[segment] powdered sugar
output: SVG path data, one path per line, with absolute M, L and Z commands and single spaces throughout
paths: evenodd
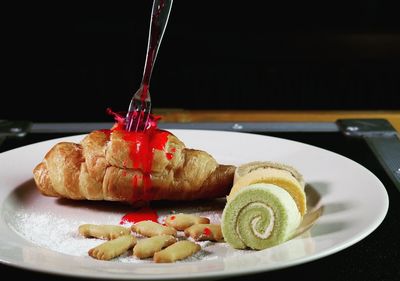
M 26 212 L 26 210 L 20 209 L 13 216 L 13 223 L 9 225 L 14 229 L 14 231 L 29 241 L 38 246 L 65 254 L 75 256 L 88 256 L 88 250 L 105 242 L 103 240 L 92 238 L 85 238 L 78 234 L 79 225 L 88 223 L 99 224 L 113 224 L 117 225 L 120 217 L 117 215 L 111 215 L 107 217 L 102 217 L 101 222 L 97 219 L 87 220 L 78 217 L 72 216 L 63 217 L 50 212 Z M 225 248 L 226 243 L 216 243 L 208 241 L 200 241 L 196 242 L 201 246 L 202 250 L 181 262 L 191 262 L 205 260 L 212 260 L 221 257 L 216 250 L 221 248 Z M 132 255 L 132 250 L 113 260 L 114 262 L 135 263 L 153 263 L 152 259 L 139 259 Z M 217 210 L 213 211 L 197 211 L 192 213 L 210 218 L 210 223 L 220 223 L 221 211 Z M 159 222 L 163 221 L 169 212 L 162 212 L 159 218 Z M 178 239 L 192 239 L 185 237 L 183 232 L 178 232 Z M 129 227 L 132 225 L 128 223 L 123 226 Z M 178 210 L 177 213 L 183 210 Z
M 87 256 L 87 251 L 91 248 L 105 241 L 98 239 L 86 239 L 78 234 L 78 229 L 79 225 L 88 222 L 78 221 L 73 221 L 55 216 L 50 213 L 17 213 L 15 223 L 13 226 L 14 230 L 26 239 L 39 246 L 44 247 L 59 252 L 75 256 Z

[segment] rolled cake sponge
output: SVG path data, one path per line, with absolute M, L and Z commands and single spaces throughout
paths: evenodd
M 251 162 L 240 166 L 236 169 L 234 177 L 234 184 L 228 197 L 228 201 L 231 195 L 236 193 L 240 189 L 246 186 L 249 186 L 256 183 L 268 183 L 276 185 L 286 190 L 293 198 L 300 212 L 301 216 L 305 214 L 307 209 L 306 204 L 306 196 L 304 191 L 305 183 L 301 174 L 293 167 L 281 163 L 271 162 Z
M 301 215 L 293 198 L 287 191 L 273 184 L 263 183 L 257 183 L 245 187 L 239 190 L 230 196 L 223 211 L 221 222 L 223 236 L 226 242 L 230 244 L 233 248 L 240 249 L 249 248 L 259 250 L 274 246 L 290 239 L 293 234 L 301 222 Z
M 235 171 L 234 178 L 234 183 L 235 183 L 242 177 L 246 175 L 251 172 L 262 169 L 271 168 L 273 168 L 281 170 L 285 170 L 292 174 L 292 176 L 296 178 L 304 189 L 305 183 L 305 182 L 302 175 L 297 169 L 292 166 L 283 163 L 270 161 L 252 161 L 254 162 L 249 162 L 245 164 L 239 165 Z

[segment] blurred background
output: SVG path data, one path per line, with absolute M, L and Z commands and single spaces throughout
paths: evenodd
M 237 2 L 233 1 L 189 1 L 175 0 L 153 73 L 150 90 L 154 109 L 247 109 L 270 110 L 290 109 L 303 110 L 400 110 L 400 18 L 394 3 L 376 0 L 338 2 L 334 1 L 321 1 L 317 4 L 297 0 L 295 5 L 290 1 Z M 152 0 L 136 0 L 127 5 L 96 4 L 88 7 L 81 4 L 61 4 L 22 6 L 4 9 L 3 39 L 5 80 L 2 86 L 2 97 L 0 119 L 25 119 L 35 121 L 112 121 L 106 113 L 107 106 L 116 111 L 127 110 L 131 96 L 137 89 L 141 81 L 146 50 Z

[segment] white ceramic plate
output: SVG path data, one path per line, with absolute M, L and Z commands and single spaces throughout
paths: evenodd
M 170 130 L 190 147 L 207 151 L 221 163 L 237 165 L 251 161 L 266 160 L 282 162 L 296 167 L 303 175 L 308 185 L 306 191 L 308 197 L 309 211 L 301 232 L 293 239 L 275 247 L 261 251 L 240 251 L 232 249 L 224 243 L 212 244 L 203 244 L 203 249 L 200 254 L 185 261 L 172 264 L 155 264 L 150 261 L 139 261 L 127 255 L 114 261 L 98 261 L 86 256 L 88 248 L 100 243 L 96 240 L 83 239 L 76 234 L 77 226 L 82 223 L 118 223 L 123 214 L 129 211 L 129 207 L 117 203 L 105 202 L 77 202 L 45 197 L 37 192 L 32 179 L 32 169 L 52 146 L 61 140 L 79 142 L 83 136 L 78 136 L 47 141 L 23 147 L 0 154 L 0 208 L 1 212 L 0 225 L 0 258 L 1 262 L 19 267 L 45 272 L 73 276 L 99 278 L 132 279 L 157 279 L 206 278 L 221 277 L 272 270 L 291 266 L 322 258 L 348 247 L 359 241 L 376 229 L 385 217 L 388 207 L 388 196 L 382 183 L 367 169 L 349 159 L 329 151 L 297 142 L 276 138 L 250 134 L 214 131 Z M 160 215 L 170 211 L 188 210 L 211 216 L 213 220 L 218 221 L 223 205 L 220 200 L 193 204 L 172 205 L 158 205 Z

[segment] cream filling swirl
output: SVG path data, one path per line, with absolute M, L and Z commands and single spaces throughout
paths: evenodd
M 254 217 L 251 221 L 252 231 L 254 235 L 261 239 L 267 239 L 271 234 L 273 230 L 275 222 L 275 218 L 273 209 L 269 206 L 266 204 L 260 203 L 256 202 L 258 203 L 251 203 L 251 206 L 256 207 L 261 207 L 267 209 L 269 213 L 269 217 L 270 217 L 269 223 L 266 227 L 263 232 L 261 232 L 257 231 L 257 227 L 256 227 L 258 223 L 261 218 L 261 216 Z M 238 224 L 237 226 L 236 224 L 236 231 L 241 240 L 243 240 L 243 239 L 240 233 Z

